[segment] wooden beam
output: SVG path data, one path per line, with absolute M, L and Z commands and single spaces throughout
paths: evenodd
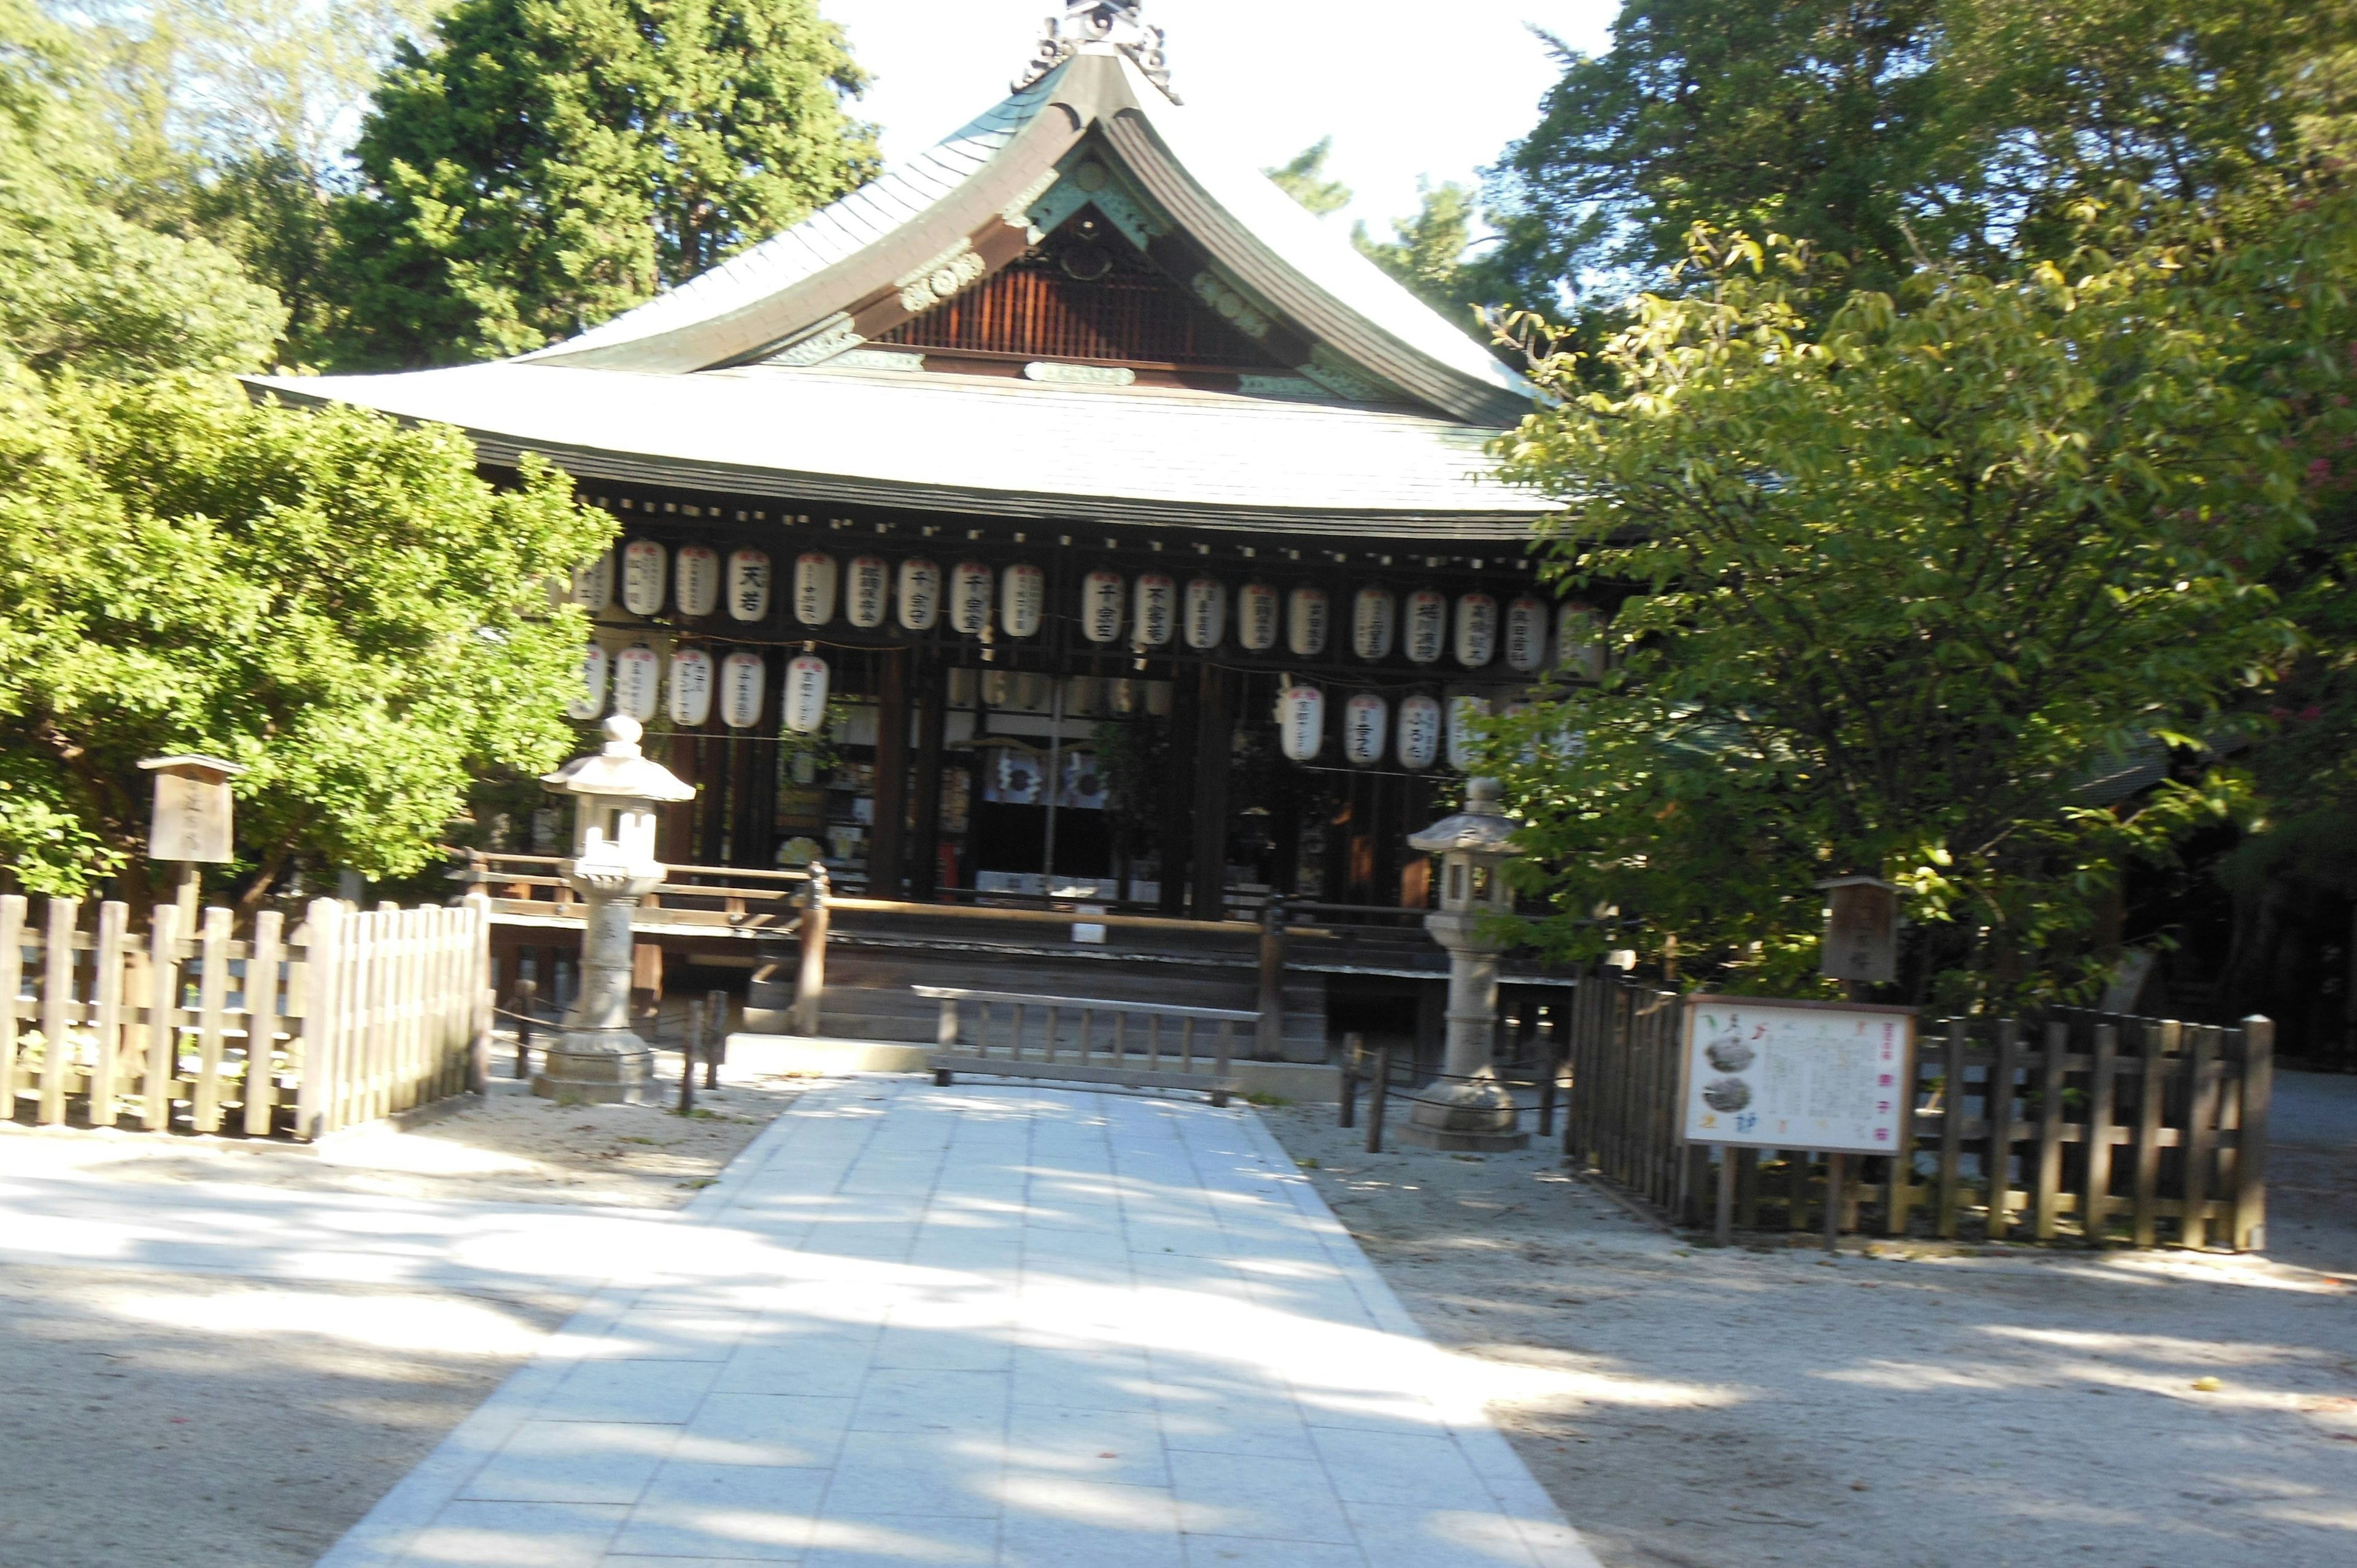
M 1233 724 L 1234 676 L 1207 661 L 1200 669 L 1194 741 L 1193 831 L 1190 861 L 1190 912 L 1196 919 L 1223 919 L 1232 737 Z

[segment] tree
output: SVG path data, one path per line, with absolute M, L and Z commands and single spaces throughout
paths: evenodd
M 1534 378 L 1558 399 L 1501 444 L 1504 473 L 1567 498 L 1547 547 L 1565 584 L 1631 592 L 1609 622 L 1620 667 L 1598 685 L 1570 688 L 1498 725 L 1495 751 L 1558 910 L 1543 929 L 1568 950 L 1627 945 L 1720 972 L 1717 983 L 1805 993 L 1815 984 L 1819 877 L 1858 871 L 1898 880 L 1915 924 L 1903 993 L 1954 1004 L 1977 983 L 2007 1000 L 2072 982 L 2095 908 L 2126 856 L 2162 853 L 2189 822 L 2233 810 L 2238 788 L 2222 774 L 2122 812 L 2090 804 L 2079 788 L 2100 763 L 2144 736 L 2192 751 L 2234 693 L 2282 666 L 2296 633 L 2265 586 L 2266 574 L 2311 528 L 2289 405 L 2264 371 L 2284 303 L 2282 268 L 2256 267 L 2182 213 L 2178 237 L 1989 278 L 1953 265 L 1924 269 L 1896 295 L 1841 288 L 1802 246 L 1699 232 L 1693 273 L 1672 295 L 1648 295 L 1591 367 L 1542 356 Z M 2105 237 L 2130 242 L 2153 214 L 2112 212 Z M 1582 924 L 1603 908 L 1617 929 Z
M 1314 216 L 1326 217 L 1347 207 L 1354 198 L 1350 186 L 1328 176 L 1326 165 L 1333 144 L 1329 134 L 1308 147 L 1284 165 L 1264 168 L 1263 173 Z
M 350 331 L 344 355 L 353 363 L 418 364 L 522 352 L 586 328 L 712 266 L 862 183 L 877 167 L 871 128 L 846 117 L 843 101 L 864 84 L 838 30 L 804 0 L 463 0 L 437 22 L 430 47 L 400 44 L 354 146 L 362 188 L 339 206 L 336 224 L 348 259 Z
M 1390 241 L 1377 241 L 1361 222 L 1353 226 L 1352 244 L 1377 265 L 1469 329 L 1474 325 L 1478 307 L 1500 302 L 1484 295 L 1480 273 L 1466 262 L 1478 213 L 1474 190 L 1451 181 L 1435 187 L 1426 182 L 1420 187 L 1418 212 L 1410 219 L 1394 220 Z

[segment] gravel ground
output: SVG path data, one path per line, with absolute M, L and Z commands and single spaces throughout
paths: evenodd
M 572 1293 L 377 1289 L 91 1267 L 0 1265 L 0 1563 L 5 1568 L 305 1568 L 457 1424 L 578 1305 Z M 568 1107 L 507 1092 L 411 1131 L 365 1130 L 314 1149 L 239 1139 L 38 1130 L 0 1122 L 0 1176 L 94 1175 L 126 1184 L 216 1182 L 420 1198 L 666 1209 L 683 1205 L 802 1091 L 796 1081 L 767 1079 L 699 1096 L 703 1114 L 685 1120 L 658 1107 Z
M 1738 1568 L 1784 1562 L 1834 1568 L 2027 1568 L 2030 1565 L 2210 1568 L 2223 1557 L 2264 1560 L 2270 1568 L 2340 1568 L 2357 1560 L 2357 1153 L 2351 1142 L 2276 1152 L 2273 1257 L 2012 1250 L 1988 1256 L 1926 1246 L 1863 1246 L 1835 1260 L 1809 1248 L 1702 1248 L 1632 1218 L 1598 1188 L 1565 1173 L 1553 1151 L 1472 1157 L 1412 1150 L 1373 1156 L 1322 1107 L 1263 1112 L 1430 1335 L 1494 1368 L 1493 1417 L 1609 1568 Z

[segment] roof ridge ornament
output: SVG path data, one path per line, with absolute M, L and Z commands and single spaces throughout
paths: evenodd
M 1029 88 L 1078 52 L 1086 43 L 1109 42 L 1175 104 L 1183 102 L 1171 86 L 1163 28 L 1142 22 L 1143 0 L 1066 0 L 1062 17 L 1049 16 L 1032 58 L 1011 85 L 1018 92 Z

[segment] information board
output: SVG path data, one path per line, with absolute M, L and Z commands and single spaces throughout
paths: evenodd
M 1912 1075 L 1915 1023 L 1914 1009 L 1872 1004 L 1697 994 L 1687 998 L 1680 1088 L 1682 1136 L 1688 1143 L 1842 1153 L 1889 1154 L 1901 1146 Z

